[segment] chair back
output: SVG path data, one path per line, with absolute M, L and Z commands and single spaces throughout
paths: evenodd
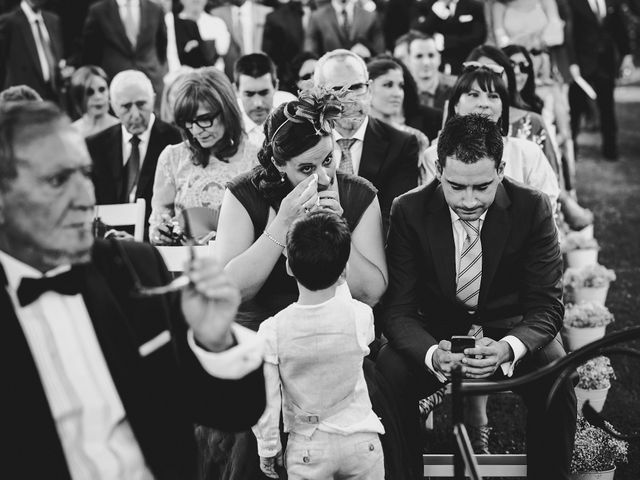
M 144 229 L 145 211 L 146 203 L 144 199 L 140 198 L 134 203 L 115 204 L 101 205 L 97 205 L 95 209 L 95 217 L 99 218 L 105 224 L 112 227 L 127 226 L 133 225 L 134 229 L 134 240 L 142 242 L 144 235 Z

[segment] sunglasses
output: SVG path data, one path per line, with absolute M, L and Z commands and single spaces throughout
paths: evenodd
M 312 72 L 300 76 L 299 79 L 299 80 L 304 81 L 310 80 L 313 76 L 313 74 Z
M 183 127 L 186 129 L 191 130 L 195 124 L 202 129 L 208 128 L 212 126 L 216 118 L 220 115 L 221 111 L 216 112 L 204 114 L 196 117 L 190 121 L 185 121 Z
M 483 70 L 487 70 L 492 72 L 498 75 L 502 75 L 504 73 L 504 69 L 502 66 L 494 64 L 487 64 L 475 61 L 469 61 L 463 63 L 463 72 L 469 72 L 474 71 L 479 69 Z
M 364 94 L 367 90 L 369 86 L 369 82 L 360 82 L 349 85 L 332 87 L 330 90 L 337 96 L 356 95 L 360 95 Z
M 526 73 L 530 66 L 528 62 L 525 61 L 517 62 L 512 61 L 510 62 L 515 72 L 516 68 L 520 73 Z
M 107 91 L 105 86 L 101 86 L 96 89 L 89 87 L 86 90 L 86 96 L 89 97 L 93 96 L 97 93 L 103 94 Z

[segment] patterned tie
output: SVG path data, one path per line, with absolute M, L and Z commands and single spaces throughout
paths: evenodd
M 358 140 L 353 138 L 349 139 L 344 138 L 336 140 L 340 147 L 342 153 L 342 157 L 340 162 L 339 171 L 346 173 L 355 174 L 355 172 L 350 149 L 354 144 Z
M 131 194 L 137 184 L 140 167 L 140 154 L 139 147 L 140 139 L 137 135 L 133 135 L 130 140 L 131 146 L 131 152 L 126 165 L 126 189 L 123 196 L 124 203 L 129 203 Z
M 126 11 L 124 21 L 124 25 L 126 34 L 133 48 L 135 49 L 137 42 L 138 31 L 138 27 L 134 19 L 133 10 L 133 0 L 126 0 Z
M 460 259 L 460 264 L 457 283 L 456 295 L 459 300 L 468 307 L 473 309 L 477 308 L 482 274 L 482 249 L 480 237 L 480 220 L 476 220 L 471 222 L 460 220 L 465 230 L 466 234 Z

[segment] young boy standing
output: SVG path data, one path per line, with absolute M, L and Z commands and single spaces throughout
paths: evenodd
M 368 344 L 374 339 L 373 313 L 369 306 L 342 294 L 336 295 L 336 289 L 345 279 L 351 243 L 350 231 L 345 221 L 333 213 L 317 210 L 293 224 L 287 236 L 287 272 L 297 280 L 299 291 L 298 301 L 262 323 L 258 333 L 266 340 L 265 375 L 267 386 L 267 409 L 253 430 L 257 439 L 262 471 L 271 478 L 277 478 L 276 465 L 282 465 L 282 450 L 279 431 L 279 422 L 281 405 L 284 422 L 284 431 L 289 433 L 285 459 L 288 479 L 311 478 L 315 480 L 341 478 L 376 480 L 384 480 L 384 463 L 379 434 L 384 433 L 384 428 L 372 409 L 362 368 L 363 359 L 369 352 Z

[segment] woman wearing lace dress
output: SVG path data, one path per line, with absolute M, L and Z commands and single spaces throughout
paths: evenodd
M 186 209 L 204 207 L 211 210 L 210 221 L 211 230 L 197 238 L 198 243 L 205 243 L 214 237 L 218 214 L 227 182 L 256 165 L 258 146 L 250 143 L 243 131 L 242 119 L 232 86 L 224 74 L 211 66 L 189 74 L 179 87 L 174 108 L 175 120 L 181 131 L 184 141 L 180 144 L 166 147 L 159 157 L 154 184 L 150 221 L 150 241 L 158 245 L 175 244 L 174 228 L 181 213 Z

